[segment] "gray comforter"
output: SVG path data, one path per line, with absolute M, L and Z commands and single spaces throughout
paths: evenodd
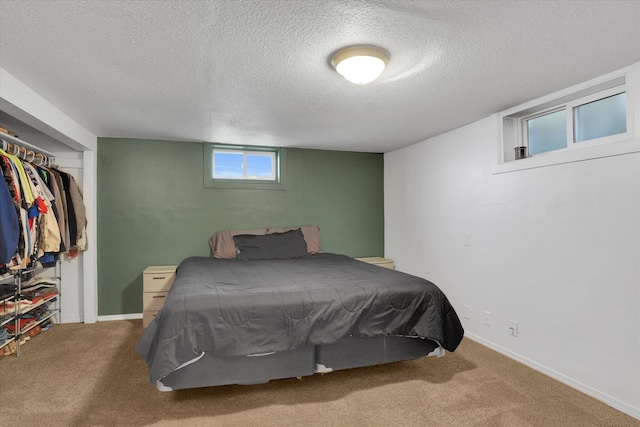
M 207 352 L 226 357 L 286 351 L 309 345 L 331 344 L 347 336 L 412 336 L 436 340 L 445 350 L 454 351 L 463 337 L 463 329 L 454 310 L 441 290 L 429 281 L 407 274 L 358 261 L 343 255 L 325 253 L 291 260 L 243 261 L 197 257 L 188 258 L 181 263 L 165 305 L 143 334 L 137 346 L 137 351 L 144 359 L 150 371 L 150 382 L 161 379 L 183 364 Z

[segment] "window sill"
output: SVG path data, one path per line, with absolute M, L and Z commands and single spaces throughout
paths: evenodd
M 229 181 L 221 180 L 209 180 L 204 183 L 204 188 L 225 189 L 237 189 L 260 190 L 278 190 L 287 191 L 287 186 L 283 183 L 252 181 L 243 182 L 228 180 Z
M 510 161 L 496 165 L 493 170 L 493 174 L 499 174 L 551 166 L 608 157 L 616 156 L 640 152 L 640 140 L 628 140 L 622 142 L 612 143 L 552 152 L 537 155 L 523 159 Z

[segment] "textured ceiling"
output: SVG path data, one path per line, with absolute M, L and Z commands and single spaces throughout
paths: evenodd
M 361 1 L 353 0 L 331 1 L 161 1 L 67 1 L 1 0 L 0 5 L 0 66 L 98 136 L 187 140 L 378 152 L 385 152 L 411 144 L 538 97 L 640 61 L 640 1 Z M 331 53 L 339 48 L 354 44 L 376 44 L 390 51 L 389 66 L 377 81 L 363 86 L 350 84 L 329 67 Z

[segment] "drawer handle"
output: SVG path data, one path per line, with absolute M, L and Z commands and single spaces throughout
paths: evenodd
M 161 276 L 163 277 L 153 277 L 153 280 L 159 280 L 166 279 L 166 276 Z
M 156 295 L 152 296 L 152 298 L 164 298 L 167 296 L 163 295 Z

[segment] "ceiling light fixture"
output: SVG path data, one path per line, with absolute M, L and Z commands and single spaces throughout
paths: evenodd
M 387 51 L 381 48 L 373 46 L 351 46 L 339 50 L 333 55 L 331 63 L 335 70 L 349 81 L 356 84 L 364 84 L 369 83 L 376 79 L 383 71 L 389 59 L 389 55 Z

